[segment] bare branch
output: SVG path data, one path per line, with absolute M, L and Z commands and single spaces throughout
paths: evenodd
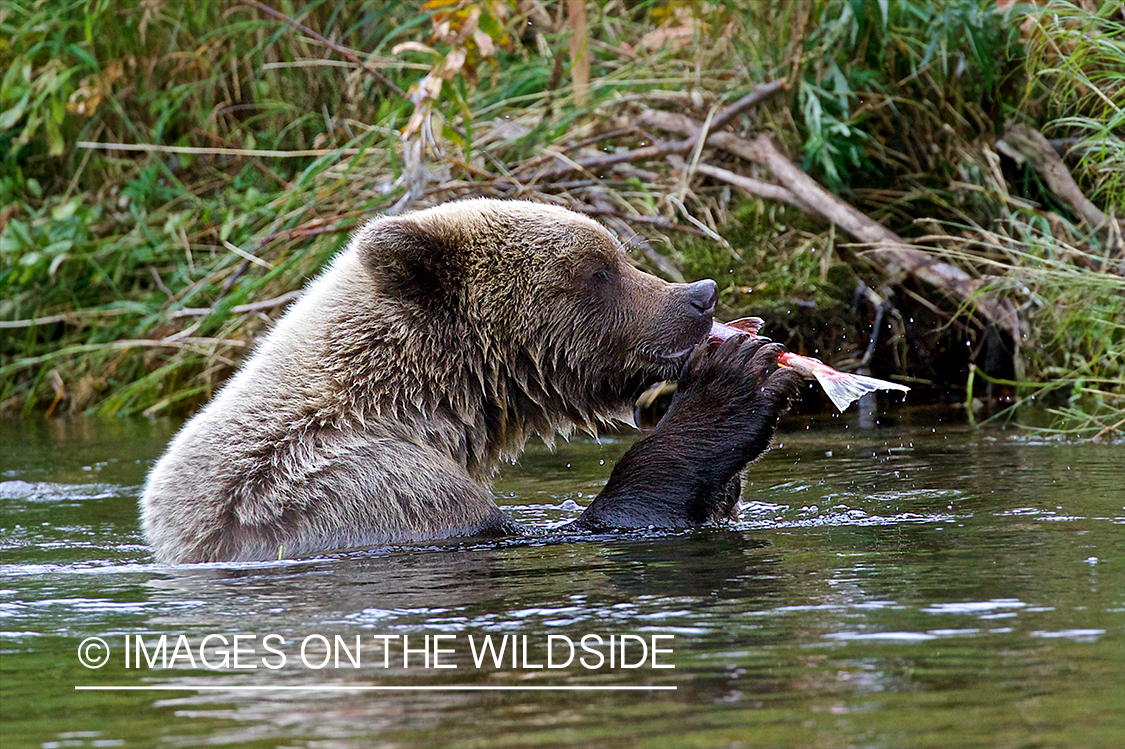
M 808 213 L 814 213 L 813 209 L 803 202 L 792 192 L 781 186 L 737 174 L 728 170 L 705 163 L 699 163 L 696 168 L 697 172 L 728 183 L 755 197 L 760 197 L 781 202 Z
M 295 300 L 301 296 L 303 290 L 295 290 L 277 297 L 241 305 L 237 305 L 231 308 L 231 313 L 236 315 L 247 314 L 283 306 Z M 216 310 L 210 307 L 208 308 L 184 308 L 173 312 L 168 316 L 172 318 L 196 317 L 209 315 Z
M 651 146 L 588 158 L 576 161 L 557 163 L 546 171 L 532 175 L 523 175 L 518 178 L 523 182 L 554 179 L 579 169 L 591 172 L 624 162 L 660 158 L 672 154 L 686 153 L 695 147 L 699 134 L 698 125 L 693 132 L 685 133 L 687 137 L 682 141 L 655 144 Z M 786 87 L 784 80 L 769 82 L 758 86 L 755 90 L 730 105 L 716 115 L 709 130 L 708 141 L 714 140 L 716 130 L 750 107 L 755 105 Z M 650 114 L 672 114 L 670 113 L 649 111 L 641 114 L 641 122 Z M 557 158 L 561 160 L 563 155 L 558 154 Z
M 711 134 L 708 143 L 722 148 L 746 160 L 766 166 L 781 184 L 774 189 L 783 189 L 805 206 L 804 210 L 836 225 L 870 249 L 858 255 L 885 274 L 891 276 L 905 273 L 946 291 L 964 303 L 972 304 L 981 316 L 1014 336 L 1018 336 L 1019 324 L 1015 311 L 1010 304 L 982 293 L 984 283 L 956 266 L 934 259 L 930 254 L 912 247 L 895 233 L 868 217 L 826 190 L 784 156 L 774 145 L 769 135 L 760 133 L 753 141 L 725 132 Z M 688 135 L 701 131 L 701 124 L 681 114 L 651 111 L 643 114 L 639 121 L 645 126 Z
M 1021 124 L 1008 124 L 1001 139 L 996 144 L 1005 153 L 1020 162 L 1028 161 L 1055 195 L 1072 207 L 1093 229 L 1110 233 L 1112 220 L 1083 194 L 1067 168 L 1052 145 L 1038 130 Z

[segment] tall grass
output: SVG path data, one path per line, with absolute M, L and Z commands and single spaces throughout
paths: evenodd
M 1015 404 L 999 415 L 1020 417 L 1019 406 L 1045 400 L 1056 419 L 1037 430 L 1097 437 L 1122 433 L 1125 422 L 1125 249 L 1119 224 L 1106 230 L 1076 225 L 1065 216 L 1008 200 L 1002 222 L 967 232 L 963 261 L 988 265 L 997 285 L 1021 302 L 1026 330 L 1016 355 Z M 1116 219 L 1125 218 L 1125 51 L 1125 2 L 1072 2 L 1052 0 L 1038 12 L 1021 19 L 1026 49 L 1027 88 L 1021 114 L 1045 119 L 1044 130 L 1068 144 L 1078 156 L 1070 165 L 1080 185 Z
M 673 261 L 686 275 L 719 277 L 728 309 L 848 308 L 856 282 L 885 283 L 842 261 L 836 232 L 791 209 L 738 197 L 725 188 L 650 162 L 622 172 L 519 182 L 510 175 L 545 158 L 545 149 L 611 151 L 649 142 L 629 121 L 640 106 L 686 110 L 700 119 L 764 81 L 785 77 L 789 91 L 733 124 L 739 131 L 771 130 L 824 184 L 905 236 L 944 235 L 934 245 L 1005 289 L 1024 306 L 1028 337 L 1016 348 L 1018 380 L 1061 382 L 1083 414 L 1120 406 L 1121 344 L 1113 253 L 1107 239 L 1086 232 L 1030 172 L 1003 161 L 991 145 L 1008 118 L 1023 118 L 1072 145 L 1078 183 L 1106 209 L 1121 212 L 1122 1 L 1017 6 L 1005 12 L 979 0 L 888 3 L 877 0 L 777 0 L 745 4 L 607 0 L 588 4 L 592 74 L 588 100 L 580 104 L 570 85 L 567 25 L 528 28 L 515 0 L 428 4 L 324 0 L 272 4 L 303 30 L 241 0 L 121 3 L 108 0 L 8 0 L 0 12 L 0 246 L 0 412 L 87 411 L 122 414 L 184 412 L 210 396 L 298 287 L 319 269 L 359 222 L 376 213 L 473 194 L 527 197 L 663 220 L 657 227 L 604 218 L 633 244 L 653 249 L 640 262 Z M 475 7 L 492 42 L 440 32 L 434 21 L 467 24 Z M 417 153 L 404 146 L 402 134 L 421 111 L 430 127 Z M 464 52 L 463 65 L 428 99 L 422 83 Z M 154 145 L 153 153 L 78 147 L 86 142 Z M 956 311 L 936 298 L 925 301 L 948 320 Z M 927 290 L 910 288 L 896 300 L 905 305 Z M 547 1 L 547 15 L 559 20 L 564 9 Z M 931 344 L 946 332 L 916 331 Z M 1021 384 L 1017 396 L 1027 400 L 1037 390 Z
M 980 386 L 990 383 L 1012 389 L 1011 403 L 990 416 L 1032 425 L 1040 433 L 1061 433 L 1097 438 L 1119 433 L 1125 423 L 1125 278 L 1119 261 L 1091 251 L 1079 233 L 1065 239 L 1061 227 L 1025 217 L 995 225 L 992 230 L 963 228 L 963 241 L 943 255 L 987 271 L 992 292 L 1003 293 L 1020 304 L 1022 332 L 1014 355 L 1015 375 L 1013 379 L 992 377 L 973 367 L 966 392 L 967 402 L 983 391 Z M 1054 418 L 1046 423 L 1026 406 L 1044 407 Z
M 110 413 L 159 412 L 205 399 L 268 320 L 260 314 L 231 314 L 238 305 L 280 294 L 300 285 L 338 245 L 344 233 L 290 238 L 287 233 L 324 215 L 336 220 L 383 205 L 385 197 L 345 184 L 353 162 L 333 148 L 366 148 L 370 157 L 393 162 L 393 150 L 375 149 L 410 112 L 409 102 L 384 94 L 374 80 L 334 66 L 323 48 L 239 3 L 14 2 L 0 10 L 0 35 L 10 40 L 0 59 L 8 72 L 0 86 L 0 202 L 4 205 L 0 238 L 0 311 L 4 320 L 48 318 L 48 322 L 4 330 L 0 376 L 0 410 L 29 410 L 50 403 Z M 318 2 L 303 8 L 301 22 L 362 49 L 393 78 L 416 74 L 408 64 L 386 57 L 388 42 L 420 18 L 417 10 L 392 5 Z M 216 148 L 203 154 L 104 152 L 76 147 L 80 141 Z M 255 156 L 260 151 L 320 150 L 324 155 L 276 159 Z M 227 155 L 223 149 L 247 149 L 247 157 Z M 191 308 L 208 310 L 205 314 L 175 316 Z
M 1077 156 L 1073 168 L 1089 189 L 1088 196 L 1117 212 L 1118 217 L 1125 215 L 1125 4 L 1118 0 L 1107 2 L 1052 0 L 1038 13 L 1028 16 L 1024 22 L 1027 52 L 1028 88 L 1022 108 L 1043 118 L 1052 136 L 1069 140 Z

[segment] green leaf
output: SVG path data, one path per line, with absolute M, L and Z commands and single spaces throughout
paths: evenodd
M 70 240 L 63 240 L 54 242 L 42 249 L 43 254 L 52 256 L 64 254 L 73 247 L 74 242 Z
M 27 225 L 21 221 L 13 218 L 9 223 L 4 233 L 5 236 L 13 236 L 16 243 L 13 249 L 19 249 L 22 247 L 34 247 L 36 244 Z
M 487 34 L 494 40 L 499 41 L 503 35 L 503 29 L 500 23 L 491 15 L 487 13 L 482 13 L 478 21 L 479 28 Z
M 462 148 L 465 148 L 466 144 L 464 139 L 450 125 L 446 124 L 442 128 L 442 135 L 448 140 L 456 144 Z
M 52 211 L 52 218 L 56 221 L 65 221 L 73 217 L 81 205 L 81 200 L 74 198 L 63 204 L 55 207 Z
M 5 253 L 11 253 L 18 252 L 24 245 L 17 236 L 13 233 L 6 230 L 0 233 L 0 254 Z
M 48 143 L 48 153 L 52 156 L 60 156 L 65 150 L 65 142 L 60 128 L 57 122 L 52 118 L 47 120 L 46 125 L 46 131 Z
M 0 130 L 6 130 L 12 128 L 23 116 L 30 99 L 30 92 L 27 92 L 17 104 L 0 114 Z
M 32 108 L 22 131 L 16 140 L 16 142 L 22 145 L 29 144 L 42 122 L 41 112 Z

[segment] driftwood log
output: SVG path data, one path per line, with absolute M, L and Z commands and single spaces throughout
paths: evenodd
M 1009 123 L 997 145 L 1001 151 L 1020 163 L 1027 162 L 1034 168 L 1049 188 L 1058 198 L 1072 207 L 1076 213 L 1094 230 L 1103 233 L 1117 250 L 1122 250 L 1122 229 L 1121 222 L 1110 217 L 1101 210 L 1083 194 L 1054 147 L 1038 130 L 1021 124 Z
M 893 277 L 905 274 L 938 288 L 965 304 L 972 306 L 983 319 L 1019 339 L 1019 323 L 1015 309 L 1008 301 L 995 298 L 984 290 L 984 282 L 955 266 L 933 258 L 930 254 L 912 247 L 896 234 L 824 189 L 780 152 L 766 133 L 749 140 L 728 132 L 712 132 L 706 135 L 707 144 L 721 148 L 747 161 L 765 166 L 777 180 L 777 185 L 747 178 L 722 169 L 702 164 L 696 164 L 696 172 L 725 181 L 753 195 L 786 203 L 835 224 L 867 248 L 859 256 L 884 274 Z M 702 124 L 684 115 L 664 111 L 648 110 L 639 117 L 640 126 L 692 137 L 702 131 Z

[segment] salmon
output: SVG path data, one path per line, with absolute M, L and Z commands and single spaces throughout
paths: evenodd
M 778 357 L 779 366 L 792 368 L 806 377 L 816 380 L 840 412 L 844 411 L 854 402 L 864 395 L 880 390 L 891 390 L 907 392 L 911 389 L 906 386 L 867 376 L 841 372 L 825 364 L 816 358 L 785 352 Z M 762 319 L 750 317 L 725 323 L 714 320 L 710 336 L 713 341 L 722 341 L 733 336 L 742 334 L 757 335 L 763 323 Z

